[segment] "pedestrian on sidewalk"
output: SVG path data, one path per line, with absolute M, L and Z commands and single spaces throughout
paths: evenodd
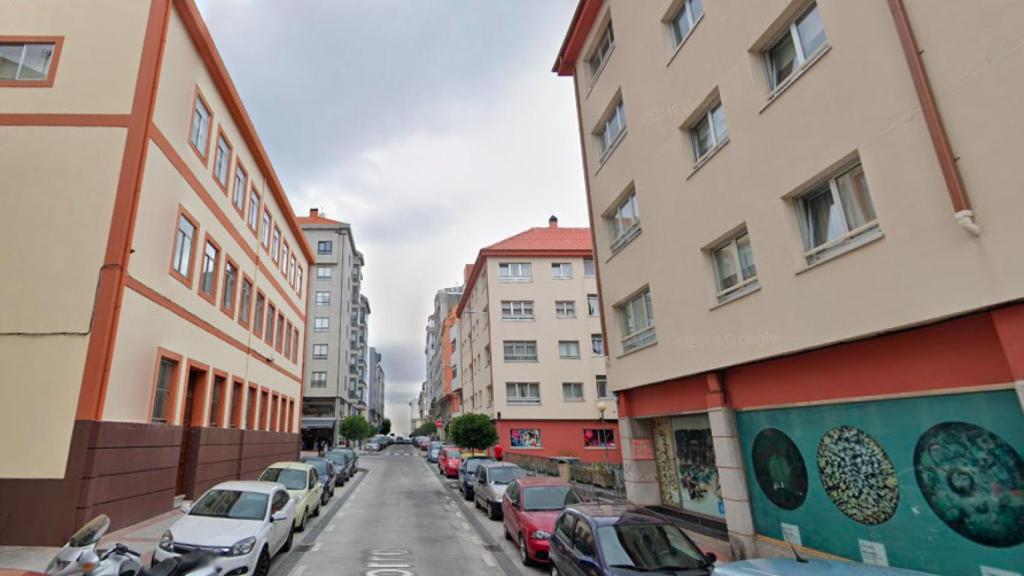
M 495 460 L 499 461 L 503 461 L 503 452 L 504 452 L 503 448 L 500 444 L 496 444 L 494 448 L 494 456 Z

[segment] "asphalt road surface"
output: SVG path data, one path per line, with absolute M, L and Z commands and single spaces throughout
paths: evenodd
M 360 472 L 343 487 L 339 487 L 320 517 L 308 524 L 305 532 L 296 534 L 292 552 L 274 559 L 271 576 L 402 576 L 491 575 L 512 576 L 546 574 L 547 568 L 521 566 L 514 544 L 503 538 L 502 522 L 488 520 L 485 515 L 463 500 L 454 480 L 446 480 L 438 474 L 436 465 L 427 463 L 420 450 L 410 445 L 396 445 L 379 454 L 361 455 L 359 461 Z

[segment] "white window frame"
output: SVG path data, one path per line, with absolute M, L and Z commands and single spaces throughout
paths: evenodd
M 246 191 L 248 180 L 248 174 L 241 168 L 240 164 L 236 165 L 234 183 L 234 189 L 232 201 L 237 210 L 241 212 L 244 210 Z
M 593 355 L 599 357 L 605 357 L 607 352 L 606 348 L 604 338 L 602 334 L 591 334 L 591 347 Z M 594 344 L 599 343 L 599 346 Z M 596 349 L 600 347 L 600 350 Z
M 609 234 L 611 238 L 610 247 L 613 253 L 618 251 L 638 235 L 641 229 L 641 223 L 637 197 L 635 189 L 631 189 L 613 208 L 606 217 L 609 227 Z M 623 218 L 622 213 L 627 206 L 631 207 L 633 214 L 633 222 L 627 226 L 622 223 Z
M 311 373 L 310 386 L 312 388 L 327 388 L 327 371 L 314 371 Z
M 206 147 L 209 139 L 212 120 L 212 113 L 207 106 L 201 97 L 197 96 L 194 100 L 192 127 L 190 133 L 190 140 L 195 148 L 205 157 L 207 153 Z
M 608 399 L 615 398 L 608 388 L 608 381 L 606 375 L 596 375 L 595 380 L 596 394 L 599 399 Z M 602 384 L 603 383 L 604 392 L 602 395 Z
M 739 255 L 739 245 L 744 242 L 752 247 L 748 231 L 744 228 L 724 242 L 717 245 L 710 252 L 715 279 L 716 297 L 720 304 L 748 293 L 758 285 L 758 278 L 755 263 L 753 275 L 747 277 L 744 273 Z M 720 268 L 718 253 L 725 253 L 735 267 L 738 283 L 728 287 L 723 287 L 723 272 Z
M 556 314 L 556 319 L 571 319 L 576 318 L 575 300 L 560 300 L 555 302 Z
M 805 250 L 804 256 L 807 263 L 812 264 L 860 245 L 854 240 L 867 241 L 881 235 L 876 211 L 868 186 L 868 196 L 875 218 L 854 229 L 850 229 L 847 216 L 841 200 L 838 184 L 840 178 L 857 170 L 864 172 L 862 163 L 857 161 L 836 172 L 826 183 L 815 187 L 797 197 L 794 201 Z M 811 247 L 811 225 L 806 201 L 824 191 L 827 187 L 831 195 L 833 204 L 838 213 L 838 218 L 841 232 L 838 236 L 815 247 Z
M 563 401 L 568 402 L 586 402 L 584 387 L 582 382 L 563 382 L 562 385 L 563 397 Z M 578 391 L 578 395 L 568 393 L 571 391 Z
M 770 91 L 774 93 L 782 89 L 798 77 L 801 70 L 809 61 L 813 62 L 816 56 L 822 53 L 829 45 L 827 31 L 824 43 L 813 53 L 806 55 L 798 29 L 798 24 L 814 10 L 820 10 L 816 2 L 813 2 L 795 18 L 791 21 L 783 33 L 766 47 L 762 53 L 769 84 Z M 777 80 L 775 68 L 771 58 L 771 52 L 788 37 L 793 44 L 796 62 L 790 74 L 785 79 Z
M 218 134 L 216 148 L 214 167 L 214 177 L 220 184 L 227 187 L 230 170 L 232 148 L 223 134 Z
M 600 317 L 601 313 L 600 306 L 600 299 L 598 294 L 587 294 L 588 316 L 591 317 Z
M 699 15 L 695 19 L 693 16 L 692 4 L 693 0 L 683 0 L 677 9 L 668 20 L 668 24 L 672 35 L 673 43 L 673 50 L 678 49 L 690 36 L 698 23 L 703 19 L 704 15 L 703 4 L 702 0 L 697 0 L 701 5 L 701 10 Z M 688 29 L 684 35 L 677 26 L 681 16 L 685 17 L 688 24 Z
M 581 358 L 580 344 L 579 341 L 560 340 L 558 343 L 559 351 L 559 357 L 562 359 L 577 359 Z M 575 353 L 574 355 L 571 348 L 575 345 Z
M 588 66 L 590 73 L 592 82 L 596 80 L 607 63 L 615 48 L 615 38 L 612 23 L 609 21 L 602 31 L 600 35 L 596 40 L 594 50 L 587 59 Z
M 502 319 L 519 321 L 526 320 L 532 320 L 535 318 L 534 313 L 534 301 L 501 301 Z
M 583 261 L 584 278 L 592 278 L 596 277 L 596 266 L 595 262 L 593 258 L 584 258 Z
M 540 384 L 537 382 L 506 382 L 506 402 L 509 404 L 541 404 L 541 395 Z M 535 390 L 537 394 L 531 394 Z M 515 393 L 510 393 L 513 389 Z M 522 394 L 525 390 L 526 394 Z
M 551 270 L 552 278 L 558 280 L 573 279 L 573 274 L 572 266 L 571 262 L 556 262 L 551 264 Z
M 528 262 L 503 262 L 499 264 L 499 282 L 508 282 L 512 283 L 516 282 L 527 283 L 532 282 L 532 264 Z M 518 272 L 515 274 L 512 272 Z
M 191 272 L 193 253 L 198 227 L 188 218 L 183 214 L 179 216 L 178 228 L 175 239 L 175 253 L 173 263 L 173 269 L 182 276 L 188 278 Z M 186 234 L 182 229 L 183 222 L 188 224 L 191 229 L 191 234 Z
M 315 300 L 316 306 L 329 306 L 331 303 L 331 292 L 327 291 L 317 291 L 315 295 Z M 323 296 L 325 298 L 320 298 Z
M 598 144 L 601 162 L 605 161 L 626 133 L 627 127 L 624 111 L 624 105 L 623 100 L 619 98 L 599 127 L 595 134 Z M 615 130 L 614 134 L 611 133 L 614 128 Z
M 710 105 L 701 116 L 701 119 L 693 124 L 689 130 L 691 143 L 694 159 L 694 164 L 697 165 L 711 156 L 728 140 L 728 127 L 721 101 L 717 99 L 714 104 Z M 710 146 L 701 153 L 699 141 L 699 129 L 703 124 L 707 124 L 710 138 Z M 723 133 L 719 134 L 719 130 L 714 121 L 714 113 L 721 110 L 723 122 L 725 129 Z
M 314 333 L 325 333 L 329 331 L 330 327 L 330 317 L 315 317 L 314 322 Z
M 653 309 L 653 299 L 649 288 L 645 288 L 616 307 L 618 311 L 622 336 L 621 341 L 624 353 L 634 351 L 657 342 Z M 639 303 L 643 303 L 643 325 L 639 322 L 640 318 L 637 314 L 635 306 Z M 630 331 L 629 326 L 630 316 L 634 316 L 633 323 L 636 328 Z
M 40 82 L 47 81 L 50 77 L 51 67 L 53 63 L 53 58 L 56 51 L 56 44 L 52 42 L 0 42 L 3 45 L 16 47 L 21 45 L 21 54 L 18 61 L 18 65 L 13 78 L 0 80 L 1 81 L 11 81 Z M 25 60 L 29 46 L 48 46 L 50 49 L 50 53 L 47 58 L 45 68 L 42 72 L 42 78 L 22 78 L 21 74 L 25 64 Z
M 503 343 L 503 358 L 505 362 L 538 362 L 539 359 L 536 340 L 505 340 Z M 532 355 L 530 352 L 532 347 Z
M 314 343 L 311 348 L 311 355 L 312 359 L 317 360 L 324 360 L 328 358 L 329 352 L 329 345 L 326 343 Z M 320 352 L 322 349 L 322 353 Z
M 331 266 L 317 265 L 317 280 L 320 281 L 331 280 L 333 276 L 333 270 Z

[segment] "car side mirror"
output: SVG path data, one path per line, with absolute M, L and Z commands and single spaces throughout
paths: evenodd
M 582 557 L 579 561 L 579 566 L 584 574 L 600 574 L 601 572 L 598 568 L 596 561 L 590 555 Z
M 712 552 L 708 552 L 704 554 L 704 558 L 707 564 L 714 564 L 717 560 L 717 555 Z
M 190 502 L 185 502 L 181 504 L 180 509 L 182 513 L 187 514 L 189 513 L 192 507 L 192 503 Z
M 279 522 L 286 521 L 288 518 L 286 513 L 280 510 L 272 514 L 271 519 L 274 522 Z

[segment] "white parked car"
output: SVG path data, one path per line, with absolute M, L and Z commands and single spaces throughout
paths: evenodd
M 222 576 L 248 575 L 265 576 L 269 573 L 271 558 L 279 552 L 289 550 L 292 545 L 295 502 L 283 485 L 272 482 L 246 481 L 229 481 L 214 486 L 192 504 L 181 506 L 185 516 L 176 521 L 163 535 L 154 554 L 153 563 L 197 550 L 211 552 L 216 556 L 215 563 Z

